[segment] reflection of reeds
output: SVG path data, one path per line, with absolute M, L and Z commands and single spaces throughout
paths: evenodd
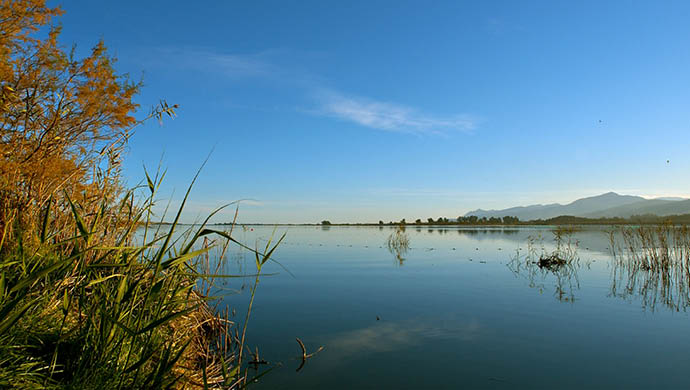
M 575 298 L 574 293 L 580 286 L 577 270 L 580 264 L 577 252 L 579 241 L 572 237 L 574 230 L 558 229 L 553 231 L 555 248 L 552 252 L 547 250 L 541 235 L 528 237 L 527 248 L 527 254 L 522 256 L 517 252 L 515 257 L 506 265 L 516 275 L 527 279 L 530 287 L 536 288 L 542 293 L 545 288 L 545 280 L 550 277 L 554 277 L 555 297 L 560 301 L 572 302 Z
M 686 309 L 690 304 L 690 231 L 687 226 L 676 226 L 669 224 L 621 228 L 619 232 L 622 239 L 617 240 L 613 232 L 610 236 L 613 258 L 613 274 L 611 291 L 612 295 L 627 298 L 638 294 L 642 300 L 643 307 L 655 310 L 657 302 L 673 310 Z
M 556 247 L 554 252 L 547 256 L 541 256 L 544 257 L 548 257 L 558 259 L 560 263 L 571 263 L 577 259 L 577 250 L 579 246 L 579 240 L 575 239 L 573 236 L 576 230 L 574 227 L 560 226 L 552 231 Z
M 400 224 L 393 233 L 391 233 L 387 240 L 387 246 L 389 251 L 394 254 L 401 265 L 404 260 L 404 256 L 409 249 L 409 244 L 410 240 L 405 231 L 405 226 Z
M 577 252 L 579 245 L 579 241 L 573 237 L 574 229 L 565 227 L 558 227 L 552 231 L 553 236 L 553 240 L 555 247 L 553 251 L 547 251 L 541 233 L 537 236 L 528 236 L 527 249 L 528 254 L 525 260 L 529 262 L 533 262 L 541 268 L 554 269 L 564 265 L 570 264 L 578 260 L 578 256 Z

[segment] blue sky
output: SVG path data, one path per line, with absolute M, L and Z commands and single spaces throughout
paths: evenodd
M 461 215 L 475 208 L 503 208 L 522 204 L 564 202 L 609 191 L 647 196 L 690 196 L 687 180 L 690 164 L 687 151 L 690 123 L 690 2 L 454 1 L 278 2 L 253 1 L 181 2 L 172 1 L 61 2 L 64 9 L 62 42 L 84 53 L 102 37 L 118 60 L 117 69 L 144 80 L 145 85 L 137 100 L 145 111 L 160 99 L 180 105 L 177 118 L 162 125 L 152 122 L 139 129 L 132 141 L 124 172 L 130 185 L 143 179 L 143 166 L 153 170 L 161 159 L 168 172 L 161 199 L 179 200 L 203 159 L 214 150 L 192 194 L 185 218 L 189 223 L 227 201 L 246 199 L 239 212 L 243 222 L 379 221 Z M 229 220 L 232 213 L 225 213 L 216 220 Z

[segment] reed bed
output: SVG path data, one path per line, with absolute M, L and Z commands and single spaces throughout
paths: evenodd
M 609 233 L 610 245 L 613 257 L 612 295 L 626 298 L 638 295 L 641 299 L 644 307 L 653 310 L 660 304 L 676 311 L 685 310 L 690 304 L 690 229 L 684 225 L 661 224 L 659 225 L 644 225 L 636 227 L 624 227 Z
M 159 171 L 142 185 L 127 191 L 122 176 L 122 163 L 128 149 L 128 141 L 142 123 L 152 119 L 175 118 L 177 105 L 162 101 L 142 118 L 134 99 L 142 84 L 115 70 L 115 61 L 101 40 L 82 59 L 75 50 L 65 51 L 59 38 L 61 28 L 51 21 L 64 13 L 62 9 L 49 7 L 44 0 L 0 0 L 0 207 L 0 388 L 127 388 L 238 388 L 250 382 L 242 356 L 248 313 L 240 335 L 237 324 L 230 321 L 227 310 L 219 312 L 211 295 L 218 280 L 236 276 L 222 274 L 219 260 L 231 243 L 256 254 L 256 281 L 275 246 L 257 252 L 234 239 L 231 231 L 216 231 L 205 227 L 214 212 L 200 225 L 181 232 L 180 217 L 191 189 L 191 184 L 170 225 L 153 223 L 165 221 L 167 212 L 160 216 L 154 215 L 156 194 L 165 174 Z
M 45 207 L 39 231 L 34 232 L 39 245 L 30 246 L 19 243 L 4 253 L 0 261 L 0 387 L 41 388 L 240 388 L 247 384 L 247 370 L 243 368 L 242 353 L 249 312 L 241 329 L 229 319 L 227 309 L 218 313 L 210 296 L 217 279 L 239 276 L 218 274 L 222 264 L 210 259 L 221 258 L 230 243 L 255 253 L 257 262 L 256 282 L 261 274 L 261 266 L 269 260 L 277 244 L 260 252 L 245 246 L 233 238 L 232 231 L 216 231 L 205 227 L 210 217 L 198 226 L 179 233 L 179 221 L 189 190 L 171 225 L 152 224 L 154 199 L 161 177 L 150 178 L 147 174 L 148 196 L 138 207 L 134 202 L 134 191 L 128 193 L 118 202 L 103 201 L 97 213 L 86 213 L 78 203 L 70 200 L 71 223 L 54 223 L 52 216 L 62 211 L 53 209 L 50 203 Z

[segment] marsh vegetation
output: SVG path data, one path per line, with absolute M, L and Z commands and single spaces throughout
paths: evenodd
M 410 240 L 406 232 L 405 225 L 401 224 L 388 237 L 386 241 L 386 245 L 390 253 L 395 255 L 399 265 L 402 265 L 404 262 L 404 256 L 410 248 Z
M 143 84 L 115 70 L 115 60 L 100 41 L 82 58 L 58 45 L 61 28 L 50 25 L 62 12 L 40 0 L 0 1 L 0 347 L 0 388 L 243 388 L 249 386 L 312 388 L 410 387 L 419 388 L 481 388 L 504 382 L 511 387 L 547 388 L 556 383 L 565 387 L 655 387 L 684 388 L 690 385 L 682 363 L 690 343 L 684 311 L 690 304 L 690 231 L 684 226 L 659 224 L 659 217 L 587 219 L 572 216 L 525 222 L 513 217 L 443 217 L 384 223 L 374 227 L 343 227 L 324 219 L 318 227 L 295 227 L 290 243 L 267 227 L 236 227 L 234 220 L 219 228 L 208 223 L 223 207 L 193 226 L 179 223 L 196 177 L 177 208 L 157 204 L 165 170 L 143 171 L 141 184 L 131 187 L 123 180 L 122 167 L 130 140 L 144 122 L 175 118 L 177 105 L 161 101 L 143 114 L 134 100 Z M 544 223 L 563 224 L 632 223 L 645 223 L 611 230 L 607 248 L 602 231 L 530 226 Z M 295 271 L 266 279 L 277 245 L 290 245 L 285 257 Z M 619 370 L 622 355 L 636 372 Z M 279 361 L 297 363 L 289 370 L 276 370 Z M 241 253 L 231 265 L 226 255 L 234 249 Z M 688 222 L 688 215 L 671 216 L 673 222 Z M 604 372 L 599 378 L 572 372 Z M 645 310 L 674 313 L 639 313 L 638 301 Z M 579 237 L 587 237 L 589 244 L 583 249 Z M 533 289 L 557 299 L 539 297 Z M 237 280 L 238 290 L 226 285 Z M 239 272 L 226 271 L 237 264 Z
M 62 9 L 47 7 L 44 0 L 5 1 L 0 1 L 0 218 L 0 387 L 39 388 L 237 388 L 247 384 L 247 373 L 243 355 L 249 310 L 241 329 L 229 317 L 229 309 L 214 306 L 218 301 L 210 296 L 217 281 L 235 276 L 220 273 L 223 255 L 231 243 L 256 256 L 256 281 L 276 246 L 257 251 L 232 238 L 232 229 L 218 232 L 205 226 L 215 211 L 202 223 L 184 230 L 179 222 L 196 176 L 187 191 L 178 209 L 168 215 L 168 209 L 157 206 L 157 194 L 166 172 L 159 170 L 152 175 L 145 171 L 143 184 L 129 189 L 122 177 L 122 163 L 131 137 L 142 122 L 174 117 L 177 106 L 162 101 L 139 119 L 134 97 L 142 85 L 114 71 L 115 61 L 100 40 L 83 59 L 63 50 L 58 41 L 61 28 L 51 24 L 51 19 L 62 14 Z M 173 222 L 157 225 L 168 218 Z
M 610 245 L 613 258 L 611 294 L 625 299 L 635 296 L 639 296 L 645 308 L 652 310 L 662 305 L 676 311 L 685 310 L 690 304 L 690 229 L 685 225 L 677 226 L 670 223 L 650 226 L 626 227 L 609 232 Z
M 508 268 L 517 276 L 523 277 L 529 282 L 529 286 L 537 289 L 541 292 L 545 291 L 545 284 L 547 280 L 553 280 L 554 288 L 554 296 L 560 301 L 574 302 L 575 293 L 580 287 L 578 272 L 581 263 L 578 253 L 579 240 L 574 237 L 575 228 L 569 227 L 556 227 L 550 231 L 553 239 L 549 242 L 545 242 L 541 232 L 536 235 L 527 236 L 527 253 L 523 255 L 518 250 L 508 264 Z

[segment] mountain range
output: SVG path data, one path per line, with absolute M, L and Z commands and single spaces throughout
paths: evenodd
M 627 218 L 634 215 L 640 215 L 651 214 L 659 216 L 690 214 L 690 199 L 678 198 L 664 198 L 646 199 L 640 196 L 622 195 L 612 192 L 580 199 L 564 205 L 557 203 L 543 205 L 541 204 L 515 207 L 499 210 L 485 210 L 479 209 L 466 213 L 465 216 L 492 217 L 514 216 L 523 221 L 554 218 L 560 216 L 571 216 L 595 218 L 610 217 L 618 217 Z

